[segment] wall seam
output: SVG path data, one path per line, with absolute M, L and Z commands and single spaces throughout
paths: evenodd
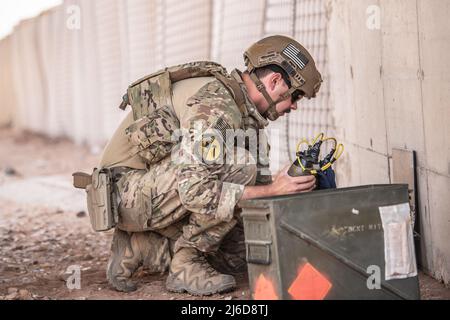
M 208 43 L 208 60 L 212 60 L 213 46 L 214 25 L 214 2 L 212 1 L 208 1 L 209 9 L 208 7 L 209 15 L 209 31 L 208 38 L 209 36 Z
M 356 143 L 348 142 L 346 142 L 346 144 L 358 149 L 371 152 L 380 156 L 382 156 L 388 158 L 389 158 L 389 155 L 375 150 L 367 147 L 364 147 Z
M 222 62 L 223 43 L 223 39 L 225 20 L 225 0 L 217 0 L 215 1 L 220 1 L 220 5 L 221 9 L 220 10 L 222 14 L 219 16 L 221 16 L 220 21 L 219 47 L 217 57 L 218 60 Z
M 354 82 L 354 78 L 352 75 L 351 80 L 352 96 L 351 102 L 353 119 L 353 123 L 359 123 L 358 120 L 358 109 L 356 105 L 355 107 L 355 95 Z M 352 22 L 352 16 L 349 11 L 351 10 L 351 5 L 347 8 L 348 18 L 348 27 L 350 32 L 351 32 L 353 23 Z M 353 47 L 351 41 L 349 44 L 349 55 L 350 53 L 349 61 L 353 61 Z M 358 167 L 358 179 L 359 183 L 362 183 L 362 174 L 361 169 L 362 168 Z M 355 141 L 355 145 L 361 148 L 361 146 L 357 145 L 357 141 Z M 361 156 L 358 152 L 358 158 L 359 160 Z M 350 63 L 350 67 L 353 68 L 353 66 L 351 62 Z
M 262 17 L 260 33 L 260 38 L 264 37 L 266 34 L 266 22 L 267 8 L 267 4 L 268 0 L 263 0 Z
M 286 131 L 285 129 L 286 137 L 286 150 L 289 161 L 291 163 L 293 162 L 293 158 L 290 151 L 291 150 L 290 139 L 290 112 L 286 117 Z M 296 26 L 296 18 L 297 0 L 293 0 L 292 7 L 293 12 L 291 26 L 291 35 L 294 39 L 295 38 Z
M 380 80 L 382 84 L 383 109 L 384 113 L 385 134 L 386 150 L 386 157 L 388 172 L 388 177 L 389 183 L 392 183 L 391 167 L 390 158 L 389 145 L 390 147 L 389 138 L 389 128 L 388 113 L 386 107 L 386 96 L 385 92 L 384 71 L 384 61 L 383 57 L 384 53 L 384 44 L 382 31 L 380 29 Z M 378 3 L 381 13 L 381 1 L 379 0 Z M 381 21 L 381 28 L 383 28 L 383 21 Z M 382 19 L 382 14 L 379 18 Z
M 426 195 L 427 199 L 424 202 L 428 209 L 427 214 L 429 222 L 428 227 L 428 231 L 430 243 L 430 248 L 433 248 L 433 238 L 431 230 L 432 222 L 432 218 L 430 204 L 430 191 L 428 169 L 426 138 L 425 121 L 424 105 L 423 88 L 423 77 L 419 77 L 420 89 L 422 121 L 423 148 L 424 152 L 425 174 L 426 184 Z M 417 41 L 418 50 L 419 72 L 421 73 L 423 72 L 422 65 L 422 54 L 420 38 L 420 25 L 419 4 L 419 0 L 416 0 Z M 434 270 L 433 252 L 427 252 L 425 254 L 427 263 L 429 270 Z M 426 243 L 424 248 L 427 248 Z

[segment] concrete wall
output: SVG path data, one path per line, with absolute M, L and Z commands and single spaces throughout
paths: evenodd
M 450 62 L 448 58 L 450 47 L 450 25 L 447 20 L 450 13 L 450 0 L 331 0 L 328 39 L 331 82 L 331 99 L 335 112 L 337 136 L 345 143 L 346 153 L 338 165 L 340 186 L 391 182 L 392 172 L 391 156 L 393 147 L 417 151 L 417 172 L 422 243 L 422 261 L 424 268 L 436 277 L 450 283 L 450 185 Z M 376 20 L 379 9 L 380 29 L 376 28 Z

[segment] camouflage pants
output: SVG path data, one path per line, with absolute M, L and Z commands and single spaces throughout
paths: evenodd
M 154 231 L 172 240 L 175 245 L 175 251 L 182 247 L 193 247 L 202 252 L 216 252 L 223 239 L 236 225 L 239 218 L 237 214 L 228 222 L 209 216 L 188 211 L 182 205 L 177 189 L 178 185 L 175 173 L 176 169 L 169 157 L 147 170 L 132 170 L 124 174 L 117 183 L 120 202 L 119 210 L 120 214 L 118 228 L 125 231 L 132 232 Z M 254 185 L 256 178 L 256 165 L 242 164 L 229 164 L 221 178 L 225 182 L 244 185 Z

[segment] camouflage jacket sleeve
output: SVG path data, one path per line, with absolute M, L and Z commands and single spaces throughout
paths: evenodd
M 232 219 L 235 206 L 242 196 L 245 186 L 228 182 L 223 182 L 223 177 L 231 167 L 225 163 L 226 148 L 223 142 L 226 136 L 226 130 L 239 128 L 242 117 L 230 93 L 217 81 L 213 81 L 199 90 L 196 94 L 187 101 L 187 110 L 180 122 L 183 133 L 179 154 L 177 170 L 178 191 L 182 203 L 187 210 L 198 213 L 213 216 L 218 219 L 228 221 Z

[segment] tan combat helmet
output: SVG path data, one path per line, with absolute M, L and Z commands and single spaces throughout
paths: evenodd
M 269 104 L 269 108 L 265 114 L 268 119 L 275 121 L 279 116 L 275 108 L 278 103 L 287 99 L 293 95 L 296 96 L 301 95 L 310 99 L 315 97 L 321 86 L 322 78 L 318 70 L 312 57 L 306 49 L 295 40 L 286 36 L 276 35 L 262 39 L 248 48 L 244 54 L 245 63 L 248 71 L 257 88 L 265 98 Z M 269 95 L 264 85 L 256 75 L 254 71 L 258 68 L 264 67 L 270 65 L 276 65 L 282 68 L 289 77 L 291 84 L 289 91 L 282 95 L 278 100 L 274 102 Z

